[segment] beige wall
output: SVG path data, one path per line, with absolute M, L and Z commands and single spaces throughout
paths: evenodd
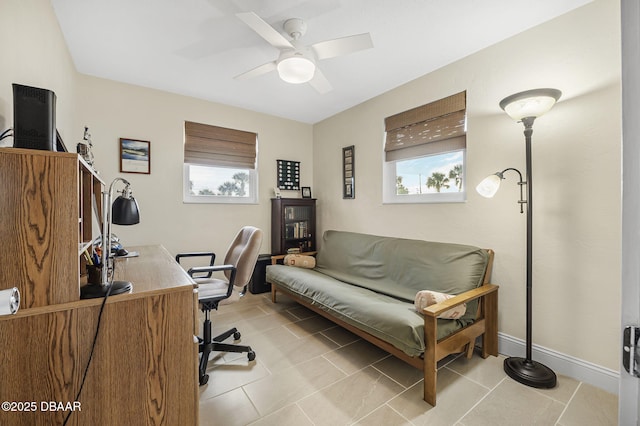
M 114 231 L 126 244 L 162 244 L 172 253 L 188 250 L 215 250 L 221 257 L 240 226 L 253 225 L 265 230 L 262 253 L 270 253 L 270 201 L 276 181 L 276 159 L 301 161 L 301 184 L 311 186 L 313 173 L 312 152 L 312 129 L 311 125 L 173 94 L 82 75 L 78 79 L 78 124 L 89 126 L 96 158 L 96 167 L 108 183 L 118 175 L 130 181 L 141 210 L 141 223 L 132 227 L 114 226 Z M 185 120 L 256 132 L 258 136 L 259 205 L 203 204 L 183 204 L 182 199 L 183 165 L 183 124 Z M 151 141 L 151 175 L 119 173 L 119 141 L 121 137 Z M 299 196 L 299 192 L 283 191 L 283 196 Z
M 276 181 L 276 159 L 301 161 L 301 185 L 312 186 L 313 173 L 311 125 L 182 96 L 78 74 L 75 69 L 49 1 L 45 0 L 3 0 L 0 4 L 0 49 L 4 58 L 0 69 L 0 132 L 13 124 L 12 82 L 51 89 L 57 94 L 57 126 L 69 150 L 73 151 L 82 137 L 85 124 L 90 128 L 96 159 L 95 166 L 108 185 L 117 175 L 131 182 L 141 209 L 141 224 L 130 227 L 114 226 L 114 231 L 125 244 L 162 244 L 173 253 L 188 250 L 213 250 L 222 256 L 238 228 L 246 224 L 258 226 L 266 232 L 261 252 L 270 252 L 270 200 Z M 187 120 L 257 132 L 259 143 L 259 205 L 183 204 L 182 196 L 183 124 Z M 121 137 L 151 141 L 151 175 L 119 173 L 118 144 Z M 283 196 L 299 196 L 298 192 L 283 191 Z M 4 139 L 4 144 L 11 145 L 12 139 Z
M 535 122 L 533 138 L 534 216 L 534 312 L 533 343 L 612 369 L 618 370 L 620 310 L 620 48 L 619 7 L 616 0 L 598 1 L 475 54 L 314 125 L 315 194 L 319 199 L 319 229 L 340 229 L 431 240 L 464 243 L 491 248 L 496 251 L 493 279 L 500 287 L 500 332 L 524 339 L 525 325 L 525 236 L 526 216 L 519 214 L 517 177 L 509 174 L 497 196 L 490 201 L 479 196 L 473 188 L 486 175 L 513 166 L 525 172 L 523 125 L 513 122 L 497 105 L 506 95 L 537 87 L 553 87 L 563 90 L 563 97 L 552 111 Z M 384 117 L 464 90 L 468 93 L 467 203 L 451 204 L 383 205 L 381 193 L 383 128 Z M 354 144 L 356 155 L 356 200 L 341 199 L 341 147 Z
M 212 249 L 221 253 L 237 228 L 250 222 L 267 230 L 262 252 L 269 251 L 270 191 L 275 183 L 275 160 L 279 158 L 302 161 L 302 184 L 311 186 L 319 205 L 319 227 L 473 244 L 497 250 L 493 281 L 500 284 L 500 332 L 524 338 L 524 276 L 525 216 L 518 214 L 516 181 L 512 175 L 494 200 L 485 200 L 469 190 L 467 203 L 418 205 L 381 205 L 383 117 L 466 89 L 468 96 L 468 186 L 472 188 L 485 175 L 509 167 L 524 169 L 524 145 L 521 125 L 511 121 L 497 106 L 500 99 L 517 91 L 548 86 L 563 90 L 562 102 L 535 123 L 533 141 L 534 187 L 534 343 L 604 367 L 618 370 L 620 299 L 620 78 L 619 6 L 617 0 L 600 0 L 462 60 L 312 126 L 209 102 L 76 74 L 48 0 L 3 0 L 0 4 L 0 47 L 4 58 L 0 67 L 0 129 L 12 126 L 12 81 L 49 88 L 58 94 L 58 127 L 71 150 L 81 138 L 84 124 L 90 127 L 95 147 L 96 167 L 108 183 L 118 175 L 131 180 L 142 211 L 142 224 L 115 230 L 127 244 L 163 244 L 173 252 L 189 249 Z M 260 204 L 248 206 L 182 204 L 182 121 L 189 120 L 254 131 L 259 134 Z M 118 140 L 120 136 L 151 141 L 152 173 L 148 175 L 118 173 Z M 342 200 L 340 184 L 341 147 L 356 145 L 356 200 Z
M 13 97 L 11 84 L 15 83 L 45 88 L 57 93 L 57 118 L 58 130 L 65 141 L 70 137 L 74 118 L 75 78 L 77 74 L 55 16 L 48 0 L 1 0 L 0 8 L 0 132 L 13 126 Z M 0 142 L 0 146 L 12 146 L 12 139 L 6 139 Z

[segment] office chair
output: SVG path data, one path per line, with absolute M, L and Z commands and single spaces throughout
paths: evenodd
M 198 338 L 200 342 L 199 351 L 201 355 L 199 363 L 199 382 L 201 386 L 208 382 L 208 376 L 206 372 L 209 356 L 212 351 L 231 352 L 246 352 L 249 361 L 253 361 L 256 353 L 248 346 L 221 343 L 233 334 L 234 340 L 240 340 L 241 334 L 235 327 L 213 338 L 211 336 L 210 310 L 218 308 L 218 304 L 235 303 L 244 293 L 251 277 L 257 260 L 263 234 L 260 229 L 250 226 L 245 226 L 238 233 L 227 251 L 223 265 L 214 266 L 215 260 L 215 254 L 211 252 L 201 252 L 183 253 L 176 255 L 176 260 L 179 264 L 181 258 L 206 256 L 210 258 L 209 266 L 193 267 L 188 270 L 189 275 L 198 283 L 198 300 L 200 308 L 205 315 L 202 338 Z M 212 272 L 223 271 L 225 279 L 212 277 Z

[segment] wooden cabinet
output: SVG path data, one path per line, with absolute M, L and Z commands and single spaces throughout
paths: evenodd
M 85 267 L 83 252 L 87 249 L 91 254 L 93 236 L 100 234 L 101 193 L 105 182 L 76 154 L 0 147 L 0 237 L 4 250 L 0 260 L 0 290 L 17 286 L 21 294 L 20 310 L 14 315 L 0 317 L 0 400 L 17 403 L 7 411 L 0 411 L 0 425 L 63 424 L 69 408 L 75 408 L 68 425 L 198 424 L 198 347 L 195 341 L 197 296 L 194 292 L 194 282 L 163 247 L 129 247 L 140 252 L 139 258 L 116 259 L 114 279 L 133 282 L 133 293 L 108 297 L 101 315 L 102 299 L 80 300 L 80 287 Z M 80 398 L 76 401 L 86 366 L 91 359 Z
M 24 403 L 14 410 L 0 411 L 0 425 L 46 425 L 62 424 L 69 410 L 52 410 L 47 402 L 63 403 L 66 408 L 80 407 L 71 413 L 69 425 L 198 425 L 197 344 L 192 340 L 196 330 L 195 315 L 196 297 L 193 281 L 162 246 L 130 247 L 141 254 L 137 257 L 116 260 L 115 279 L 127 279 L 133 283 L 133 293 L 109 297 L 103 311 L 98 337 L 92 350 L 103 299 L 90 299 L 38 308 L 20 310 L 13 316 L 0 316 L 0 396 L 0 400 Z M 91 361 L 80 397 L 76 399 L 90 355 Z M 32 404 L 25 410 L 24 402 Z
M 81 266 L 84 270 L 83 250 L 91 250 L 94 203 L 99 213 L 101 204 L 101 192 L 104 184 L 94 171 L 77 154 L 10 148 L 0 148 L 0 239 L 4 246 L 3 254 L 0 258 L 0 289 L 17 287 L 21 294 L 21 309 L 71 302 L 79 300 Z
M 316 251 L 316 199 L 290 198 L 275 198 L 270 201 L 272 201 L 271 223 L 272 223 L 271 231 L 272 245 L 271 250 L 274 255 L 286 253 L 288 249 L 295 248 L 299 248 L 301 252 Z

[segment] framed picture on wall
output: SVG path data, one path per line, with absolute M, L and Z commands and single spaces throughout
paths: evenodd
M 355 148 L 352 144 L 352 146 L 345 147 L 342 149 L 343 169 L 343 199 L 355 199 L 355 169 L 354 154 Z
M 120 172 L 133 173 L 150 174 L 150 141 L 146 141 L 124 138 L 120 138 Z

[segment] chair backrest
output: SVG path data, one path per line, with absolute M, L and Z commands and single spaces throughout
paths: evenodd
M 263 236 L 263 232 L 258 228 L 251 226 L 244 226 L 238 233 L 230 245 L 225 257 L 224 264 L 236 266 L 236 273 L 234 286 L 241 288 L 248 284 L 253 272 L 258 256 Z M 229 280 L 230 276 L 230 271 L 225 271 L 225 275 Z

